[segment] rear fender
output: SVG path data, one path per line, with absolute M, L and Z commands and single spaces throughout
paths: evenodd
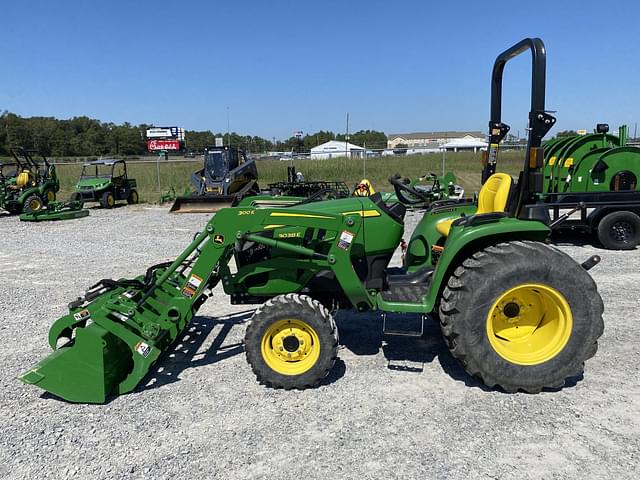
M 426 307 L 430 312 L 436 307 L 436 303 L 442 291 L 453 271 L 467 258 L 475 252 L 488 246 L 503 242 L 519 240 L 545 241 L 551 231 L 546 225 L 539 221 L 522 220 L 510 217 L 503 217 L 486 223 L 470 226 L 457 225 L 452 227 L 441 255 L 437 263 L 428 294 L 424 301 Z

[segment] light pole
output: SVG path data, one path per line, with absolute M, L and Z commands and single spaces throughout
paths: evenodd
M 226 109 L 227 117 L 227 146 L 230 146 L 230 127 L 229 112 L 229 108 L 227 105 Z

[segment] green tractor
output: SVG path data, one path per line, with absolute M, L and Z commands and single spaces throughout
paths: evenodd
M 0 209 L 7 210 L 10 214 L 31 213 L 38 212 L 49 203 L 54 202 L 60 186 L 54 165 L 50 164 L 46 156 L 36 150 L 30 150 L 21 147 L 10 150 L 14 161 L 0 164 Z M 40 161 L 35 159 L 34 155 L 40 155 Z
M 492 75 L 491 145 L 483 173 L 484 184 L 475 204 L 433 204 L 413 231 L 403 268 L 389 268 L 389 263 L 403 236 L 406 207 L 400 203 L 386 204 L 380 194 L 306 203 L 281 208 L 229 207 L 217 212 L 184 252 L 171 263 L 159 263 L 134 279 L 102 280 L 69 306 L 69 313 L 56 320 L 48 335 L 53 352 L 21 376 L 22 380 L 71 402 L 103 403 L 111 396 L 132 391 L 149 372 L 151 367 L 181 334 L 215 287 L 223 288 L 233 304 L 260 304 L 245 331 L 245 356 L 259 382 L 272 388 L 299 389 L 315 386 L 331 371 L 338 355 L 338 331 L 333 314 L 339 308 L 371 313 L 372 319 L 388 313 L 418 314 L 438 320 L 448 349 L 470 375 L 478 376 L 486 385 L 509 391 L 538 392 L 545 388 L 559 388 L 582 373 L 585 361 L 594 355 L 603 329 L 603 304 L 595 283 L 587 271 L 600 260 L 593 256 L 581 265 L 546 243 L 550 228 L 542 221 L 535 203 L 535 193 L 542 188 L 542 139 L 556 120 L 544 110 L 545 50 L 541 39 L 525 39 L 497 56 Z M 531 50 L 533 66 L 529 143 L 518 183 L 506 174 L 496 173 L 497 145 L 508 129 L 501 121 L 502 73 L 507 60 Z M 407 185 L 393 176 L 390 180 L 397 193 L 407 192 Z M 392 330 L 383 325 L 386 334 L 421 334 L 408 328 Z
M 399 201 L 410 207 L 417 208 L 429 208 L 434 202 L 451 201 L 447 203 L 463 203 L 469 201 L 464 196 L 464 191 L 463 187 L 457 184 L 455 175 L 451 172 L 448 172 L 440 177 L 434 173 L 429 173 L 419 177 L 409 178 L 405 178 L 401 181 L 405 186 L 401 189 L 396 189 L 396 193 L 386 198 L 386 201 Z M 397 174 L 396 179 L 401 178 Z
M 99 202 L 103 208 L 110 209 L 114 207 L 116 201 L 125 201 L 129 204 L 137 204 L 139 200 L 136 180 L 129 177 L 127 171 L 127 166 L 125 160 L 111 159 L 102 159 L 84 164 L 79 180 L 71 197 L 72 202 Z

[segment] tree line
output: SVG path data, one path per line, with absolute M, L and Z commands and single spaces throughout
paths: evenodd
M 10 112 L 5 111 L 0 114 L 0 155 L 8 155 L 10 148 L 20 146 L 31 149 L 38 149 L 47 156 L 60 157 L 115 155 L 132 156 L 146 154 L 146 130 L 154 126 L 149 124 L 133 125 L 127 122 L 120 124 L 104 122 L 84 116 L 67 119 L 57 119 L 53 117 L 22 117 Z M 308 151 L 313 147 L 330 140 L 346 141 L 346 135 L 329 131 L 320 131 L 299 137 L 293 136 L 285 140 L 267 139 L 258 136 L 242 135 L 235 132 L 225 133 L 219 132 L 186 130 L 185 135 L 185 151 L 190 152 L 202 152 L 206 146 L 214 145 L 216 137 L 221 137 L 225 145 L 233 145 L 252 153 L 260 153 L 270 151 Z M 363 130 L 349 135 L 349 142 L 372 149 L 386 148 L 387 138 L 383 132 Z

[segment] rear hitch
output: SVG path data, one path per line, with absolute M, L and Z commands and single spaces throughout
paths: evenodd
M 583 268 L 587 271 L 594 267 L 595 266 L 601 261 L 601 257 L 597 255 L 593 255 L 581 264 L 582 268 Z

